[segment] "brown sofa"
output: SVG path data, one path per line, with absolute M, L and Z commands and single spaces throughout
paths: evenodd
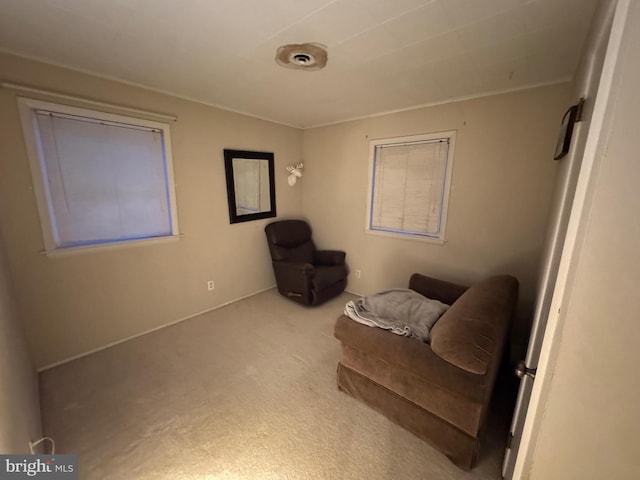
M 461 468 L 470 469 L 475 463 L 479 445 L 479 436 L 484 425 L 491 396 L 499 368 L 518 294 L 518 283 L 515 278 L 505 275 L 490 277 L 469 288 L 414 273 L 408 287 L 427 297 L 452 305 L 432 327 L 430 344 L 360 324 L 343 315 L 335 323 L 335 337 L 342 342 L 342 354 L 338 364 L 337 379 L 339 388 L 372 407 L 441 451 Z

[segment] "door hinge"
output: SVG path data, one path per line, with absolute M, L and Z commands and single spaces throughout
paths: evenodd
M 511 447 L 514 436 L 512 432 L 511 431 L 508 435 L 507 443 L 506 448 L 508 451 Z

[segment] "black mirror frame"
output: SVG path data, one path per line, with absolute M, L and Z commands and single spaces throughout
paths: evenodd
M 274 160 L 274 154 L 271 152 L 261 152 L 237 150 L 224 149 L 224 154 L 226 178 L 230 224 L 245 222 L 267 218 L 276 217 L 276 206 Z M 271 209 L 269 211 L 242 215 L 237 215 L 237 210 L 234 181 L 233 162 L 234 158 L 258 159 L 268 161 L 269 178 L 270 200 Z

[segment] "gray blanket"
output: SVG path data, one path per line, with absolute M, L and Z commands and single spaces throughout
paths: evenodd
M 413 337 L 428 343 L 430 338 L 430 331 L 437 320 L 450 306 L 437 300 L 429 299 L 412 290 L 406 289 L 392 289 L 346 303 L 344 314 L 355 321 L 373 327 L 378 327 L 399 335 Z

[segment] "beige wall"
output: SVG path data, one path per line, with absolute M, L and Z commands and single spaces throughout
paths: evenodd
M 494 272 L 508 272 L 521 279 L 521 317 L 525 318 L 532 301 L 556 167 L 551 159 L 560 117 L 568 101 L 569 85 L 558 85 L 449 104 L 302 131 L 131 86 L 0 53 L 0 79 L 126 106 L 177 115 L 180 119 L 171 127 L 180 227 L 184 237 L 177 242 L 54 258 L 42 255 L 43 244 L 16 103 L 17 91 L 0 89 L 0 214 L 18 294 L 18 303 L 37 365 L 42 367 L 220 305 L 268 287 L 274 283 L 263 232 L 266 221 L 229 225 L 222 148 L 266 150 L 275 152 L 278 217 L 306 216 L 311 221 L 319 247 L 346 249 L 351 270 L 362 269 L 362 279 L 351 276 L 349 290 L 365 294 L 406 283 L 411 272 L 419 271 L 467 284 Z M 368 139 L 435 132 L 457 129 L 456 146 L 446 245 L 442 246 L 364 234 L 369 146 Z M 285 165 L 305 159 L 305 178 L 294 188 L 287 187 Z M 207 292 L 206 281 L 216 282 L 215 292 Z
M 467 284 L 493 273 L 505 272 L 517 276 L 521 283 L 522 312 L 528 310 L 532 302 L 557 164 L 552 159 L 560 119 L 567 105 L 569 88 L 564 84 L 432 107 L 307 130 L 304 135 L 304 170 L 303 212 L 310 220 L 320 247 L 345 249 L 351 272 L 348 289 L 365 295 L 394 286 L 406 286 L 410 274 L 416 271 Z M 416 241 L 384 237 L 365 233 L 369 155 L 369 139 L 437 132 L 457 130 L 453 175 L 446 232 L 447 242 L 442 246 Z M 362 270 L 362 279 L 356 279 L 352 273 L 356 269 Z
M 29 442 L 37 440 L 41 437 L 40 415 L 36 374 L 29 354 L 14 299 L 13 285 L 11 284 L 2 236 L 0 234 L 0 454 L 8 454 L 29 453 Z
M 277 217 L 299 216 L 301 212 L 301 190 L 287 187 L 285 165 L 301 161 L 302 131 L 119 83 L 0 53 L 0 79 L 124 106 L 177 115 L 179 120 L 172 126 L 173 157 L 180 229 L 184 236 L 178 242 L 98 252 L 53 259 L 41 254 L 43 243 L 16 102 L 17 91 L 0 89 L 0 219 L 5 230 L 7 250 L 14 274 L 19 306 L 37 366 L 42 367 L 211 308 L 275 285 L 263 231 L 267 220 L 229 225 L 223 155 L 224 148 L 270 151 L 275 153 Z M 214 292 L 207 291 L 206 280 L 215 280 Z
M 637 125 L 637 107 L 640 103 L 640 66 L 637 61 L 637 53 L 640 49 L 640 4 L 632 1 L 614 81 L 613 91 L 603 129 L 606 148 L 597 152 L 578 231 L 579 238 L 572 262 L 559 320 L 562 330 L 548 394 L 529 479 L 574 479 L 587 480 L 640 478 L 640 459 L 638 452 L 640 433 L 640 413 L 637 406 L 640 395 L 640 378 L 635 367 L 640 360 L 637 344 L 640 337 L 640 298 L 636 290 L 640 280 L 640 219 L 638 215 L 640 166 L 638 155 L 640 147 Z

